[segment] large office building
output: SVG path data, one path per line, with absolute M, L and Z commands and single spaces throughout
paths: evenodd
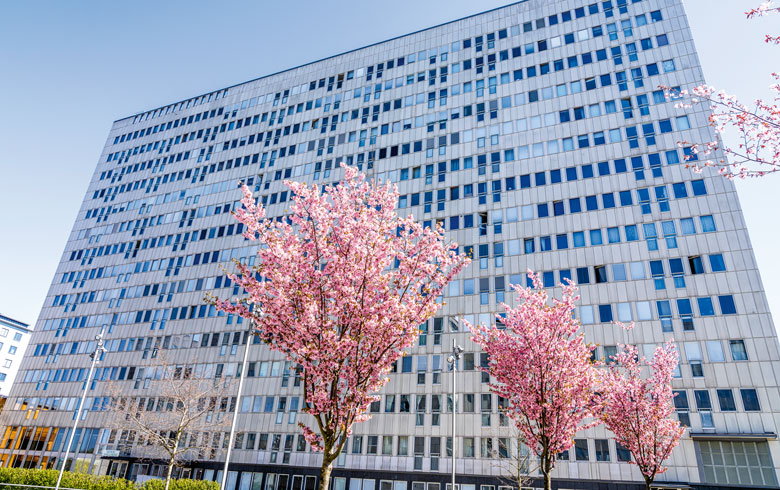
M 400 210 L 429 225 L 440 221 L 449 236 L 473 254 L 473 262 L 448 288 L 444 307 L 423 328 L 419 341 L 403 358 L 372 409 L 372 420 L 357 425 L 333 471 L 334 490 L 445 490 L 450 477 L 451 413 L 446 400 L 453 380 L 445 362 L 454 338 L 465 350 L 459 377 L 455 472 L 461 490 L 491 490 L 511 484 L 499 477 L 517 456 L 516 436 L 480 368 L 487 360 L 464 330 L 460 319 L 488 322 L 514 299 L 509 284 L 526 284 L 525 269 L 537 270 L 554 295 L 561 280 L 572 279 L 582 288 L 577 314 L 601 358 L 615 352 L 617 343 L 635 343 L 644 354 L 673 337 L 682 359 L 674 383 L 677 416 L 689 429 L 658 480 L 677 488 L 778 487 L 780 402 L 778 341 L 734 184 L 712 173 L 695 174 L 684 166 L 689 150 L 677 142 L 714 139 L 703 109 L 677 109 L 658 86 L 689 88 L 704 80 L 681 0 L 528 0 L 423 30 L 117 120 L 112 127 L 61 260 L 1 420 L 0 462 L 3 466 L 56 467 L 62 459 L 97 333 L 104 329 L 107 350 L 90 385 L 74 448 L 82 470 L 131 476 L 159 475 L 162 467 L 117 442 L 128 438 L 107 426 L 108 383 L 121 385 L 128 397 L 154 399 L 144 380 L 153 375 L 157 351 L 199 375 L 235 377 L 244 353 L 246 324 L 203 304 L 204 295 L 241 296 L 220 269 L 234 259 L 251 261 L 257 244 L 245 240 L 230 211 L 239 206 L 238 180 L 248 183 L 272 216 L 283 216 L 290 200 L 285 179 L 325 185 L 340 180 L 342 163 L 357 166 L 373 178 L 398 183 Z M 244 399 L 237 402 L 239 436 L 227 482 L 229 490 L 310 490 L 316 487 L 320 458 L 300 436 L 301 389 L 281 355 L 251 343 Z M 579 433 L 572 449 L 560 455 L 554 474 L 562 489 L 642 488 L 642 476 L 602 426 Z M 181 474 L 208 479 L 221 479 L 220 456 L 191 462 Z M 623 331 L 614 322 L 636 322 L 633 331 Z

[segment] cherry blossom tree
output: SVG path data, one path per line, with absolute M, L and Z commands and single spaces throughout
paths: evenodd
M 689 90 L 674 90 L 664 86 L 668 97 L 675 98 L 681 97 L 687 99 L 677 104 L 678 108 L 688 109 L 700 104 L 708 107 L 710 111 L 709 123 L 719 135 L 729 132 L 737 136 L 739 143 L 735 146 L 724 146 L 720 140 L 703 143 L 679 142 L 680 146 L 691 147 L 690 153 L 686 156 L 687 166 L 700 173 L 706 166 L 717 169 L 720 174 L 730 179 L 737 178 L 760 177 L 780 171 L 780 73 L 771 73 L 773 81 L 769 88 L 773 93 L 773 101 L 756 100 L 751 104 L 743 104 L 734 96 L 706 85 L 697 86 Z M 780 8 L 770 0 L 745 13 L 748 19 L 780 12 Z M 765 43 L 780 45 L 780 36 L 766 35 Z M 722 149 L 723 157 L 715 156 Z
M 410 216 L 402 218 L 394 212 L 398 194 L 394 186 L 369 182 L 354 168 L 344 166 L 345 178 L 339 184 L 325 187 L 293 182 L 285 182 L 293 197 L 288 220 L 269 219 L 248 188 L 243 186 L 243 208 L 233 214 L 245 227 L 244 237 L 259 242 L 258 265 L 252 267 L 236 262 L 238 273 L 228 275 L 247 292 L 244 298 L 232 301 L 210 298 L 219 309 L 255 321 L 258 334 L 269 347 L 285 355 L 301 374 L 306 413 L 313 418 L 313 427 L 300 423 L 304 436 L 314 449 L 323 453 L 319 489 L 327 490 L 332 466 L 345 444 L 354 424 L 368 419 L 367 410 L 375 395 L 387 382 L 392 365 L 417 339 L 420 325 L 441 307 L 439 299 L 447 284 L 469 261 L 465 254 L 457 254 L 457 244 L 446 242 L 441 226 L 425 228 Z
M 677 445 L 685 430 L 677 420 L 672 418 L 674 410 L 671 379 L 678 362 L 678 355 L 673 342 L 669 340 L 665 345 L 656 348 L 653 359 L 646 362 L 653 374 L 648 378 L 641 377 L 641 365 L 645 358 L 639 359 L 635 346 L 622 346 L 621 352 L 611 357 L 614 361 L 603 375 L 601 382 L 601 408 L 600 417 L 608 429 L 613 432 L 615 440 L 629 450 L 633 457 L 632 463 L 637 465 L 645 480 L 646 490 L 650 488 L 656 476 L 666 470 L 663 464 Z
M 570 448 L 577 432 L 594 424 L 586 419 L 593 416 L 594 387 L 596 380 L 596 371 L 591 362 L 591 353 L 595 347 L 586 343 L 578 321 L 573 316 L 578 289 L 571 282 L 563 286 L 562 298 L 548 303 L 548 295 L 538 275 L 528 271 L 535 288 L 529 288 L 513 285 L 519 306 L 513 308 L 505 304 L 506 318 L 500 319 L 504 326 L 468 325 L 473 334 L 473 339 L 489 355 L 489 364 L 486 369 L 496 381 L 491 384 L 491 390 L 509 401 L 505 412 L 519 430 L 525 444 L 538 458 L 546 490 L 551 489 L 551 475 L 557 454 Z
M 748 19 L 765 16 L 772 13 L 776 13 L 780 12 L 780 7 L 776 6 L 772 0 L 768 1 L 765 1 L 756 8 L 750 10 L 745 13 Z M 780 36 L 765 35 L 765 42 L 769 44 L 780 44 Z

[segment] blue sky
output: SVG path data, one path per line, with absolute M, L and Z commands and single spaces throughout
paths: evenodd
M 91 1 L 70 2 L 28 0 L 17 2 L 0 2 L 0 313 L 31 324 L 36 320 L 113 120 L 178 100 L 509 3 L 505 1 L 440 0 L 377 2 L 300 0 L 287 2 L 174 0 L 121 2 Z M 757 0 L 685 0 L 688 15 L 707 81 L 747 100 L 768 96 L 769 72 L 780 70 L 780 47 L 770 48 L 763 43 L 763 33 L 780 33 L 780 15 L 747 22 L 742 12 L 761 3 Z M 780 262 L 775 248 L 780 239 L 775 199 L 770 198 L 780 184 L 780 176 L 738 184 L 740 198 L 771 307 L 780 314 Z

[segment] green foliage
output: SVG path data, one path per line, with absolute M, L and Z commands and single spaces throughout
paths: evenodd
M 219 490 L 219 485 L 217 482 L 211 481 L 184 479 L 172 479 L 170 485 L 169 490 Z M 140 490 L 164 490 L 164 480 L 158 480 L 147 480 L 140 488 Z
M 164 490 L 164 480 L 150 480 L 141 485 L 124 479 L 73 472 L 65 472 L 60 487 L 84 490 Z M 58 475 L 58 470 L 49 470 L 14 468 L 5 468 L 0 468 L 0 490 L 20 490 L 21 487 L 6 486 L 2 483 L 9 483 L 22 485 L 55 487 Z M 170 490 L 218 490 L 219 486 L 216 482 L 184 479 L 178 480 L 173 479 L 170 485 Z
M 136 490 L 135 485 L 131 482 L 106 476 L 97 476 L 89 474 L 73 472 L 65 472 L 60 487 L 87 490 Z M 2 483 L 11 483 L 23 485 L 48 486 L 52 487 L 56 485 L 58 470 L 48 470 L 13 468 L 0 468 L 0 490 L 18 490 L 19 487 L 13 487 L 3 486 Z

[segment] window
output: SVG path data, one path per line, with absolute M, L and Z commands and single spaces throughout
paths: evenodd
M 611 305 L 606 304 L 604 305 L 599 305 L 599 310 L 600 322 L 605 323 L 613 322 L 613 318 Z
M 699 306 L 699 312 L 701 316 L 712 316 L 715 314 L 713 305 L 711 297 L 704 297 L 702 298 L 697 298 L 698 308 Z
M 608 282 L 607 277 L 606 266 L 594 266 L 594 274 L 596 284 Z
M 405 456 L 408 455 L 408 436 L 399 436 L 398 441 L 397 455 L 401 456 Z
M 473 458 L 475 456 L 474 451 L 474 437 L 463 437 L 463 457 L 469 457 Z
M 767 443 L 763 442 L 721 441 L 704 441 L 696 441 L 701 458 L 702 472 L 702 482 L 716 483 L 733 487 L 741 485 L 766 486 L 777 486 L 777 481 Z
M 707 341 L 706 343 L 709 362 L 724 362 L 725 358 L 721 341 L 716 340 L 714 341 Z
M 662 332 L 673 332 L 672 323 L 672 319 L 670 302 L 667 300 L 656 301 L 660 322 L 661 320 Z
M 367 451 L 368 454 L 377 454 L 378 450 L 378 436 L 368 436 L 368 440 Z
M 706 390 L 695 390 L 694 392 L 697 410 L 702 411 L 707 411 L 712 410 L 712 407 L 709 392 Z
M 731 389 L 717 389 L 717 395 L 721 411 L 736 411 L 736 407 L 734 398 L 733 393 Z
M 595 322 L 593 308 L 592 306 L 581 306 L 580 309 L 580 319 L 583 324 L 592 324 Z
M 618 321 L 623 322 L 631 322 L 633 318 L 632 319 L 632 315 L 630 303 L 618 303 L 617 307 L 618 313 Z
M 724 315 L 732 314 L 736 314 L 736 308 L 733 297 L 732 295 L 724 295 L 718 296 L 719 304 L 720 304 L 721 312 Z
M 740 392 L 743 403 L 744 411 L 760 411 L 759 400 L 758 401 L 757 391 L 754 389 L 740 389 Z
M 695 196 L 707 195 L 707 192 L 704 180 L 695 180 L 691 182 L 691 186 L 694 197 Z
M 402 373 L 408 373 L 412 372 L 412 364 L 413 356 L 406 356 L 402 358 Z
M 577 461 L 589 461 L 589 457 L 587 439 L 575 439 L 575 457 Z
M 683 329 L 686 331 L 690 331 L 694 330 L 693 320 L 693 316 L 692 307 L 690 299 L 687 298 L 677 299 L 678 311 L 682 321 L 683 325 Z
M 589 275 L 588 268 L 584 267 L 580 268 L 577 268 L 576 272 L 577 274 L 577 283 L 580 284 L 587 284 L 590 282 L 589 279 Z
M 392 455 L 393 443 L 393 436 L 383 436 L 382 441 L 382 454 L 385 455 Z
M 596 461 L 605 462 L 611 461 L 610 460 L 609 441 L 606 439 L 596 439 L 595 443 Z
M 710 267 L 712 272 L 721 272 L 726 270 L 724 260 L 722 254 L 716 254 L 712 255 L 709 255 Z
M 731 352 L 732 358 L 735 361 L 747 361 L 748 357 L 745 346 L 744 341 L 740 339 L 741 340 L 729 340 L 729 344 Z
M 618 442 L 616 442 L 617 461 L 622 462 L 631 462 L 631 454 L 629 450 Z
M 687 235 L 696 234 L 695 224 L 693 218 L 685 218 L 680 220 L 681 229 L 682 235 Z
M 692 377 L 703 377 L 702 358 L 701 348 L 699 342 L 685 342 L 684 345 L 685 352 L 692 372 Z
M 674 391 L 674 404 L 677 415 L 682 425 L 690 427 L 689 403 L 688 402 L 687 392 L 683 390 L 679 391 Z

